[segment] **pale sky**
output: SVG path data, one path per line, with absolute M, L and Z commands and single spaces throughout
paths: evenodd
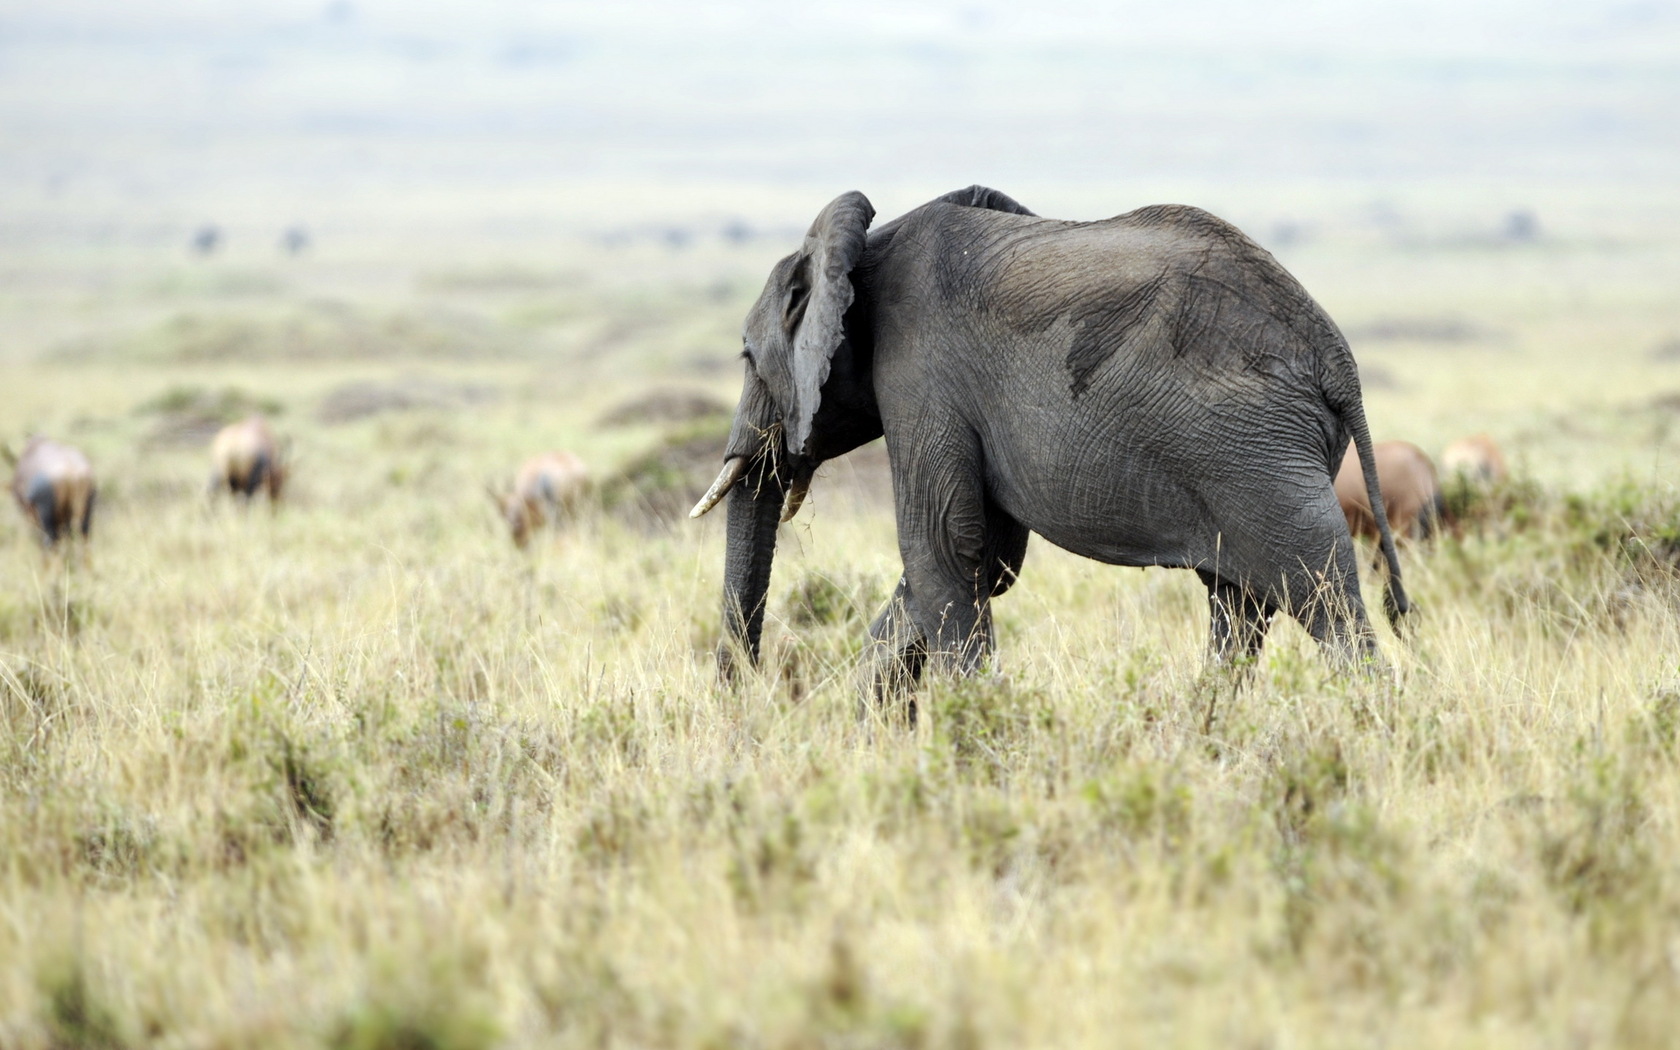
M 188 182 L 384 180 L 449 187 L 566 179 L 833 185 L 1028 179 L 1076 184 L 1137 178 L 1221 181 L 1499 179 L 1664 182 L 1680 165 L 1680 0 L 1461 0 L 1003 4 L 978 0 L 952 4 L 735 2 L 495 3 L 434 0 L 9 2 L 0 8 L 0 193 L 77 184 L 162 190 Z

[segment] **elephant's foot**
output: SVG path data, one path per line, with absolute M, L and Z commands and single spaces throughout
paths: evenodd
M 906 603 L 907 586 L 901 579 L 893 597 L 870 626 L 871 643 L 864 662 L 866 678 L 863 688 L 861 716 L 867 718 L 873 713 L 885 715 L 904 701 L 909 724 L 914 727 L 916 716 L 914 691 L 929 661 L 929 651 L 925 636 L 911 619 Z
M 872 643 L 865 662 L 867 679 L 861 699 L 866 707 L 859 713 L 867 718 L 872 711 L 886 717 L 902 704 L 906 711 L 909 725 L 914 726 L 916 721 L 915 691 L 927 666 L 929 654 L 924 641 L 918 636 L 907 644 L 897 645 L 880 639 Z
M 1210 613 L 1208 651 L 1208 666 L 1225 668 L 1227 674 L 1246 681 L 1257 661 L 1276 609 L 1265 599 L 1240 586 L 1209 573 L 1199 573 L 1208 589 Z

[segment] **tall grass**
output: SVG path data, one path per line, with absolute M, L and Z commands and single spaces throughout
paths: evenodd
M 1336 678 L 1296 627 L 1279 624 L 1248 688 L 1213 696 L 1200 674 L 1206 600 L 1191 574 L 1101 569 L 1035 541 L 1021 584 L 997 606 L 1001 651 L 994 673 L 924 686 L 918 727 L 859 711 L 858 654 L 897 564 L 888 516 L 822 497 L 782 538 L 763 671 L 729 692 L 711 681 L 721 549 L 717 526 L 650 531 L 598 515 L 518 558 L 460 466 L 455 474 L 368 472 L 385 424 L 371 423 L 317 454 L 299 504 L 273 516 L 168 493 L 189 458 L 134 459 L 97 530 L 90 564 L 44 562 L 17 529 L 0 562 L 0 1038 L 6 1046 L 823 1046 L 1198 1045 L 1661 1046 L 1673 1036 L 1680 796 L 1680 618 L 1672 557 L 1673 492 L 1527 493 L 1525 528 L 1485 524 L 1404 559 L 1421 612 L 1411 642 L 1384 639 L 1395 683 Z
M 40 426 L 87 448 L 103 484 L 90 557 L 44 561 L 15 514 L 0 512 L 0 1047 L 358 1047 L 1669 1046 L 1680 1011 L 1673 929 L 1680 914 L 1680 592 L 1668 369 L 1646 351 L 1674 334 L 1672 228 L 1621 244 L 1551 239 L 1525 250 L 1350 246 L 1328 235 L 1292 249 L 1287 261 L 1351 332 L 1465 317 L 1469 342 L 1358 341 L 1374 431 L 1433 447 L 1477 429 L 1496 432 L 1529 482 L 1456 504 L 1460 529 L 1401 558 L 1418 610 L 1409 639 L 1381 638 L 1393 681 L 1338 678 L 1294 624 L 1278 623 L 1246 689 L 1230 692 L 1202 679 L 1206 594 L 1191 573 L 1105 569 L 1033 540 L 1021 582 L 995 606 L 1000 652 L 986 675 L 924 685 L 917 724 L 859 706 L 865 629 L 899 572 L 890 510 L 839 483 L 880 473 L 835 471 L 781 538 L 761 670 L 727 691 L 712 681 L 722 563 L 720 522 L 657 524 L 691 451 L 678 428 L 594 426 L 615 400 L 653 381 L 694 383 L 731 398 L 734 327 L 780 245 L 752 244 L 718 256 L 598 247 L 507 266 L 378 250 L 216 290 L 210 263 L 163 290 L 156 257 L 56 254 L 0 308 L 0 437 Z M 600 512 L 519 557 L 482 493 L 532 451 L 574 448 L 603 478 Z M 282 512 L 205 501 L 203 431 L 255 406 L 296 439 L 297 468 Z M 324 410 L 345 389 L 356 412 Z

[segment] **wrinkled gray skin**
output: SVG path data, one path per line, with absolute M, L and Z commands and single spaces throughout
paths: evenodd
M 778 522 L 789 488 L 802 488 L 818 465 L 885 434 L 891 464 L 903 574 L 892 601 L 873 624 L 877 690 L 914 681 L 926 665 L 971 672 L 995 646 L 988 603 L 1016 580 L 1032 532 L 1070 551 L 1110 564 L 1192 568 L 1210 590 L 1210 657 L 1221 663 L 1256 654 L 1275 612 L 1292 614 L 1343 666 L 1375 660 L 1374 640 L 1358 588 L 1355 552 L 1331 483 L 1350 435 L 1360 454 L 1386 558 L 1390 620 L 1409 608 L 1374 473 L 1355 362 L 1339 329 L 1279 262 L 1232 226 L 1196 208 L 1158 205 L 1090 224 L 1041 219 L 997 191 L 973 187 L 939 198 L 869 233 L 874 208 L 860 192 L 842 195 L 821 211 L 799 251 L 778 262 L 744 325 L 745 382 L 725 457 L 746 457 L 745 475 L 729 494 L 721 671 L 727 678 L 741 654 L 756 663 Z

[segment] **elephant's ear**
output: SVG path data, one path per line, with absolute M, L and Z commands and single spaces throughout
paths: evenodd
M 861 193 L 853 190 L 836 198 L 823 209 L 811 226 L 784 289 L 782 323 L 792 343 L 792 400 L 784 418 L 787 447 L 795 455 L 804 453 L 834 354 L 844 338 L 843 319 L 855 296 L 849 275 L 864 253 L 867 231 L 875 213 L 870 201 Z

